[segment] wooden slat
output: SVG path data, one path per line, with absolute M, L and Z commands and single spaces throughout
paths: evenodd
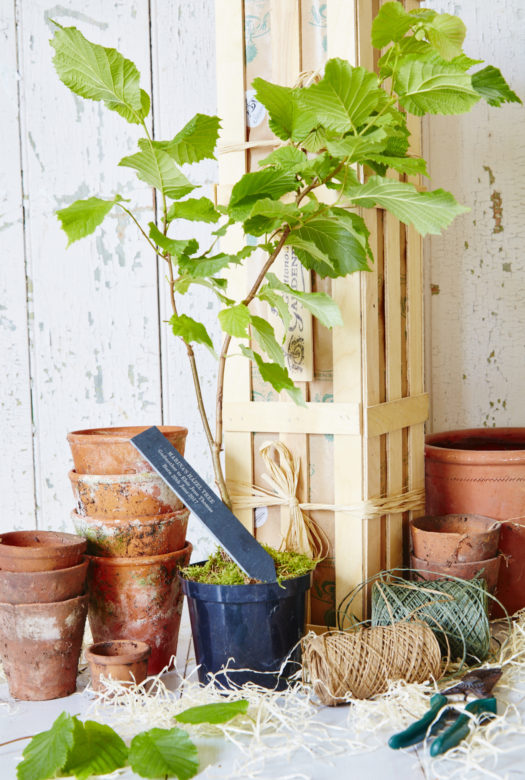
M 270 0 L 271 37 L 272 51 L 272 70 L 273 80 L 277 83 L 288 86 L 294 86 L 301 69 L 300 48 L 300 5 L 299 0 Z
M 263 405 L 258 402 L 235 402 L 229 401 L 224 403 L 224 428 L 229 431 L 254 431 L 262 433 L 287 433 L 360 435 L 362 429 L 360 405 L 356 403 L 343 403 L 331 404 L 316 402 L 308 402 L 304 408 L 289 401 L 267 402 Z
M 366 431 L 369 437 L 374 437 L 398 431 L 403 428 L 410 426 L 416 426 L 423 423 L 428 418 L 429 398 L 427 394 L 422 394 L 367 407 L 365 417 Z

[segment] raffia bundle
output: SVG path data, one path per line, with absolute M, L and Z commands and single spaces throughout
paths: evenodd
M 441 675 L 441 652 L 437 640 L 429 626 L 419 621 L 398 623 L 394 625 L 368 628 L 363 627 L 349 631 L 333 631 L 318 635 L 312 633 L 303 638 L 303 679 L 312 683 L 316 694 L 324 705 L 333 706 L 342 703 L 350 696 L 360 699 L 367 699 L 388 689 L 388 682 L 402 679 L 408 682 L 422 682 L 432 677 L 437 680 Z

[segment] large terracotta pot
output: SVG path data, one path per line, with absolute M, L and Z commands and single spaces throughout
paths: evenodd
M 67 437 L 70 445 L 76 472 L 82 474 L 113 474 L 117 475 L 153 471 L 149 463 L 142 457 L 129 440 L 151 426 L 137 426 L 135 427 L 115 427 L 79 430 L 69 433 Z M 179 426 L 158 426 L 161 432 L 180 453 L 184 455 L 186 437 L 188 432 L 187 428 Z
M 114 558 L 92 557 L 88 571 L 89 621 L 95 643 L 118 639 L 131 639 L 144 641 L 153 649 L 148 664 L 148 674 L 156 674 L 169 664 L 171 658 L 176 652 L 183 600 L 183 594 L 178 578 L 178 570 L 189 563 L 192 547 L 188 542 L 184 549 L 163 555 L 137 558 Z
M 418 558 L 430 561 L 437 561 L 449 564 L 481 561 L 497 556 L 501 527 L 501 523 L 491 518 L 470 514 L 449 514 L 438 516 L 427 516 L 414 519 L 410 523 L 411 540 L 413 553 Z
M 70 567 L 79 564 L 86 549 L 87 544 L 86 540 L 76 535 L 58 532 L 33 530 L 35 531 L 14 531 L 0 535 L 0 570 L 19 572 L 31 572 L 48 571 Z
M 183 508 L 183 504 L 157 473 L 147 472 L 135 474 L 107 475 L 78 474 L 75 470 L 68 472 L 76 502 L 79 515 L 84 515 L 113 518 L 122 517 L 154 516 L 175 511 Z
M 82 642 L 87 609 L 87 595 L 56 603 L 14 604 L 0 603 L 0 652 L 11 695 L 15 698 L 34 701 L 59 698 L 75 693 L 78 664 Z
M 477 513 L 503 521 L 500 539 L 500 549 L 506 558 L 500 569 L 497 596 L 511 614 L 525 606 L 525 428 L 479 428 L 475 429 L 455 430 L 431 435 L 426 438 L 425 458 L 427 514 L 466 513 Z
M 71 515 L 77 533 L 86 538 L 88 545 L 87 552 L 92 555 L 113 557 L 134 558 L 140 556 L 153 556 L 175 551 L 184 548 L 189 514 L 188 508 L 157 516 L 135 517 L 112 519 L 104 517 L 81 516 L 74 510 Z
M 36 572 L 26 572 L 0 571 L 0 602 L 15 604 L 24 604 L 44 603 L 64 601 L 74 598 L 84 593 L 88 562 L 86 558 L 82 563 L 75 566 L 56 570 Z

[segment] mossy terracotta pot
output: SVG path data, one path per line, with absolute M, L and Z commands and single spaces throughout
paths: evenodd
M 28 603 L 26 604 L 57 602 L 74 598 L 84 593 L 88 564 L 88 560 L 84 559 L 80 564 L 68 568 L 38 572 L 24 572 L 0 571 L 0 602 L 14 604 Z
M 420 559 L 451 564 L 485 560 L 489 558 L 494 558 L 497 554 L 501 527 L 501 523 L 491 518 L 470 514 L 448 514 L 448 515 L 420 517 L 411 521 L 410 528 L 413 554 Z
M 156 674 L 169 664 L 171 659 L 176 653 L 183 599 L 183 594 L 178 578 L 178 569 L 188 564 L 192 549 L 188 542 L 182 550 L 156 556 L 131 558 L 117 558 L 91 557 L 88 573 L 89 621 L 95 643 L 119 639 L 132 639 L 146 642 L 152 650 L 148 665 L 148 674 Z
M 72 469 L 69 476 L 77 505 L 77 514 L 82 515 L 113 518 L 125 517 L 151 516 L 169 513 L 184 508 L 183 503 L 157 474 L 150 472 L 144 472 L 137 474 L 103 475 L 79 474 Z
M 136 517 L 109 519 L 105 517 L 81 516 L 75 511 L 71 514 L 76 532 L 87 539 L 87 550 L 90 555 L 110 557 L 131 557 L 159 555 L 184 548 L 189 515 L 189 510 L 183 509 L 174 512 L 157 516 Z
M 76 472 L 80 474 L 114 474 L 114 475 L 139 473 L 153 470 L 149 463 L 145 460 L 130 442 L 131 438 L 152 426 L 137 426 L 135 427 L 119 427 L 87 429 L 71 432 L 67 437 L 70 445 Z M 186 437 L 188 432 L 187 428 L 179 426 L 159 426 L 159 430 L 180 453 L 184 455 Z
M 35 531 L 17 531 L 5 533 L 0 536 L 0 570 L 19 572 L 33 572 L 48 571 L 67 568 L 81 563 L 87 544 L 86 540 L 76 535 L 50 531 Z
M 105 690 L 105 683 L 101 678 L 111 679 L 123 683 L 134 683 L 139 684 L 146 679 L 147 673 L 148 660 L 151 654 L 151 648 L 147 643 L 134 640 L 114 640 L 90 645 L 85 651 L 85 657 L 90 670 L 92 686 L 95 691 Z
M 10 693 L 15 698 L 34 701 L 60 698 L 75 693 L 77 673 L 87 610 L 87 595 L 55 603 L 15 604 L 0 603 L 0 653 L 7 679 Z

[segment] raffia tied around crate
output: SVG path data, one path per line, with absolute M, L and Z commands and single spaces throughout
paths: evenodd
M 440 679 L 442 663 L 439 644 L 428 624 L 415 622 L 401 622 L 391 626 L 367 628 L 362 627 L 348 632 L 334 631 L 318 635 L 311 633 L 302 641 L 303 655 L 303 679 L 312 683 L 316 694 L 324 705 L 333 706 L 347 701 L 349 697 L 360 699 L 368 699 L 387 690 L 389 681 L 404 680 L 408 682 L 422 682 L 431 678 Z
M 269 484 L 269 488 L 253 485 L 249 483 L 234 481 L 229 482 L 232 492 L 231 496 L 234 509 L 249 509 L 271 506 L 288 506 L 289 516 L 282 542 L 281 548 L 302 553 L 314 558 L 324 557 L 327 547 L 327 541 L 324 532 L 305 512 L 319 510 L 346 512 L 358 519 L 376 519 L 391 513 L 401 513 L 422 509 L 424 505 L 424 489 L 419 489 L 384 497 L 379 497 L 349 505 L 314 503 L 300 503 L 296 495 L 300 469 L 300 460 L 281 442 L 267 441 L 260 446 L 259 451 L 267 473 L 262 473 L 262 478 Z

